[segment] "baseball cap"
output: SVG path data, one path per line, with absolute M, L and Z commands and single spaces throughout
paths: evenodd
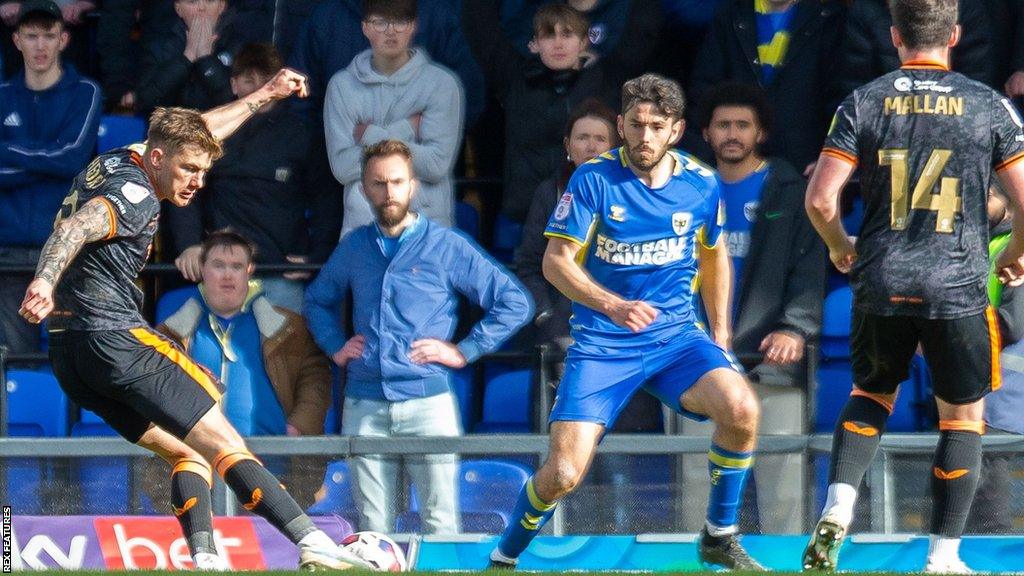
M 28 15 L 35 13 L 41 13 L 49 15 L 63 22 L 63 17 L 60 9 L 56 3 L 51 0 L 25 0 L 22 3 L 17 22 L 19 25 L 25 20 Z

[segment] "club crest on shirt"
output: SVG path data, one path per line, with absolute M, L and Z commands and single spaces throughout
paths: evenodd
M 759 201 L 751 201 L 744 204 L 743 209 L 744 217 L 750 222 L 755 222 L 759 205 Z
M 677 212 L 672 215 L 672 226 L 675 233 L 680 236 L 684 235 L 690 228 L 692 220 L 692 213 L 688 212 Z
M 625 207 L 617 205 L 611 205 L 610 210 L 609 219 L 618 222 L 625 222 L 625 215 L 626 211 Z
M 570 212 L 572 200 L 572 194 L 569 192 L 565 192 L 561 197 L 554 212 L 554 219 L 557 221 L 562 221 L 566 220 Z

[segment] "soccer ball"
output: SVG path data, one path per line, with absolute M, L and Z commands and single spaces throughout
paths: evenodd
M 361 558 L 373 567 L 373 571 L 401 572 L 407 570 L 407 561 L 401 548 L 391 539 L 387 536 L 378 532 L 370 531 L 360 531 L 352 534 L 344 538 L 340 544 L 347 551 Z

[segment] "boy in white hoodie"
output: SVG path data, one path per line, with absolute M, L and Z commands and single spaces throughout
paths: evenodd
M 464 98 L 461 83 L 451 71 L 431 61 L 424 49 L 410 48 L 416 31 L 416 0 L 364 0 L 362 30 L 372 47 L 358 55 L 349 66 L 334 75 L 327 88 L 324 113 L 327 147 L 332 173 L 345 188 L 342 236 L 351 230 L 374 221 L 374 215 L 362 192 L 360 156 L 363 148 L 389 138 L 405 142 L 412 151 L 414 168 L 419 182 L 419 191 L 411 209 L 445 226 L 454 224 L 454 191 L 451 174 L 463 133 Z

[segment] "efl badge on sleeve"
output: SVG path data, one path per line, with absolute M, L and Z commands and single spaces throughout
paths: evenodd
M 565 192 L 561 197 L 557 206 L 554 212 L 554 219 L 557 221 L 565 221 L 569 215 L 572 201 L 572 194 L 569 192 Z

